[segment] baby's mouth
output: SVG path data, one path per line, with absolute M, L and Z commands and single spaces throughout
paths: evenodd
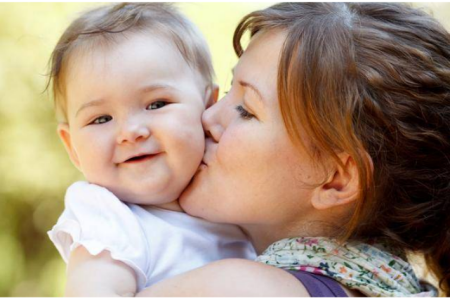
M 123 162 L 126 163 L 137 163 L 145 161 L 151 159 L 156 156 L 156 154 L 154 155 L 147 154 L 145 155 L 141 155 L 133 157 Z

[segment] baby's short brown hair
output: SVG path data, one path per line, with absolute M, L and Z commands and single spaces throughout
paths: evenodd
M 100 7 L 86 12 L 71 23 L 60 38 L 52 53 L 50 60 L 50 72 L 47 88 L 53 83 L 52 90 L 57 114 L 62 121 L 67 121 L 67 106 L 65 94 L 65 77 L 69 60 L 74 51 L 81 49 L 85 50 L 99 46 L 109 46 L 131 33 L 139 33 L 146 32 L 160 34 L 166 37 L 174 43 L 187 63 L 201 76 L 207 87 L 212 85 L 214 74 L 211 57 L 207 43 L 198 29 L 189 19 L 178 11 L 173 5 L 165 3 L 121 3 Z

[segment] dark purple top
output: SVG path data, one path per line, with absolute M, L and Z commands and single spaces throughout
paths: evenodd
M 305 287 L 311 297 L 348 297 L 344 290 L 338 282 L 328 277 L 308 272 L 300 271 L 287 271 L 296 277 Z

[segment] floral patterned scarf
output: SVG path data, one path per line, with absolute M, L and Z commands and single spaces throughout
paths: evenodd
M 390 253 L 395 253 L 392 248 L 387 251 L 387 247 L 380 244 L 371 244 L 352 242 L 340 244 L 334 239 L 320 237 L 316 238 L 292 238 L 284 239 L 273 244 L 255 260 L 263 263 L 288 270 L 299 270 L 324 275 L 332 278 L 349 288 L 358 290 L 367 296 L 376 297 L 380 296 L 393 297 L 423 296 L 428 297 L 437 295 L 436 289 L 430 285 L 421 285 L 409 263 L 400 257 Z

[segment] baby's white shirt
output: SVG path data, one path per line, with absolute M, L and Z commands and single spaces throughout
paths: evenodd
M 91 255 L 96 255 L 105 250 L 110 251 L 111 257 L 128 265 L 136 272 L 139 291 L 159 281 L 204 265 L 210 262 L 227 258 L 241 258 L 254 260 L 256 256 L 254 249 L 244 234 L 237 226 L 213 223 L 179 212 L 172 211 L 150 206 L 141 206 L 122 202 L 115 195 L 105 188 L 86 182 L 76 182 L 68 188 L 65 198 L 65 209 L 52 230 L 47 233 L 64 260 L 67 264 L 71 252 L 80 245 L 84 246 Z

